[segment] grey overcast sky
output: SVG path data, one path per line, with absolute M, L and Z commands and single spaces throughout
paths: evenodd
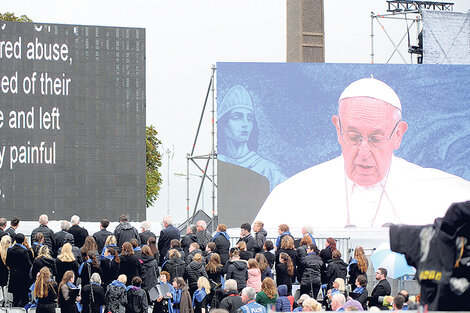
M 36 22 L 129 27 L 141 27 L 146 29 L 147 125 L 154 125 L 158 131 L 165 148 L 174 149 L 174 155 L 170 163 L 170 195 L 168 199 L 168 163 L 165 155 L 162 170 L 164 181 L 160 196 L 154 207 L 147 209 L 148 220 L 159 221 L 166 212 L 170 200 L 170 213 L 177 222 L 182 222 L 186 216 L 186 179 L 173 173 L 186 173 L 186 153 L 190 152 L 211 72 L 211 65 L 217 62 L 286 62 L 286 0 L 177 0 L 155 1 L 135 0 L 96 1 L 84 0 L 80 1 L 46 0 L 39 1 L 21 0 L 4 0 L 0 10 L 13 12 L 17 15 L 25 14 Z M 326 62 L 349 63 L 370 63 L 370 12 L 386 13 L 386 0 L 324 0 L 325 38 Z M 376 24 L 375 31 L 376 63 L 384 63 L 394 48 Z M 207 110 L 196 154 L 206 154 L 210 152 L 210 112 Z M 386 22 L 386 28 L 397 42 L 406 30 L 404 22 Z M 463 12 L 470 9 L 470 0 L 455 0 L 454 10 Z M 204 209 L 211 215 L 210 185 L 205 185 Z M 198 186 L 197 177 L 191 177 L 191 205 L 194 204 Z M 397 56 L 392 59 L 392 63 L 403 63 Z M 197 174 L 196 170 L 192 166 L 192 173 Z

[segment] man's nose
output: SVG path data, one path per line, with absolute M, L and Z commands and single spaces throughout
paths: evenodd
M 367 156 L 371 154 L 371 148 L 368 139 L 368 137 L 363 137 L 361 141 L 358 146 L 358 154 L 362 156 Z

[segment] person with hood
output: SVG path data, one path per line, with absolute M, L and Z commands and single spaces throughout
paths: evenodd
M 174 298 L 172 299 L 173 309 L 173 313 L 194 313 L 194 311 L 190 293 L 188 288 L 183 278 L 182 277 L 178 277 L 173 280 L 173 286 L 175 290 Z
M 148 245 L 144 245 L 142 248 L 141 258 L 140 275 L 142 281 L 140 286 L 147 292 L 154 286 L 158 283 L 159 271 L 158 265 L 158 261 L 154 257 L 153 253 Z
M 230 313 L 236 313 L 240 307 L 244 305 L 242 300 L 238 293 L 237 286 L 237 282 L 233 279 L 227 279 L 225 282 L 225 296 L 221 301 L 219 307 L 221 309 L 227 310 Z
M 148 306 L 147 295 L 145 291 L 141 287 L 142 283 L 142 279 L 136 275 L 132 280 L 132 285 L 127 291 L 127 308 L 126 313 L 148 313 Z
M 100 308 L 105 304 L 105 293 L 103 288 L 101 285 L 101 276 L 97 273 L 92 273 L 90 280 L 90 284 L 84 285 L 81 291 L 81 299 L 80 301 L 82 305 L 82 313 L 98 313 L 102 312 Z
M 312 298 L 316 299 L 321 286 L 321 270 L 323 262 L 320 256 L 318 255 L 319 251 L 316 245 L 312 244 L 307 247 L 307 255 L 301 260 L 302 268 L 300 284 L 300 294 L 311 294 Z
M 214 253 L 218 253 L 220 257 L 222 266 L 226 264 L 225 263 L 229 260 L 230 256 L 229 257 L 230 243 L 230 237 L 227 233 L 227 226 L 224 224 L 219 224 L 217 227 L 217 231 L 212 240 L 215 243 L 216 247 L 214 251 Z
M 207 272 L 206 272 L 204 264 L 202 262 L 203 259 L 201 253 L 196 253 L 198 254 L 195 254 L 193 259 L 191 263 L 186 267 L 185 278 L 187 279 L 189 287 L 189 290 L 192 296 L 198 287 L 197 284 L 199 277 L 203 276 L 206 278 L 208 278 Z
M 279 295 L 276 301 L 276 312 L 291 312 L 292 310 L 291 304 L 290 301 L 287 296 L 288 294 L 288 287 L 285 285 L 282 285 L 278 286 L 278 293 Z
M 13 306 L 18 307 L 24 307 L 28 302 L 28 296 L 29 288 L 31 284 L 29 275 L 32 264 L 31 263 L 30 255 L 31 253 L 23 244 L 25 237 L 22 233 L 17 233 L 15 237 L 15 244 L 7 249 L 6 265 L 10 270 L 10 276 L 8 286 L 8 291 L 13 294 Z
M 50 268 L 49 269 L 51 273 L 51 276 L 56 276 L 57 274 L 56 268 L 54 260 L 51 256 L 48 247 L 44 244 L 39 250 L 38 256 L 37 256 L 33 262 L 32 268 L 31 271 L 31 278 L 35 278 L 38 272 L 44 267 Z
M 198 238 L 196 234 L 197 232 L 197 226 L 193 224 L 192 224 L 187 227 L 186 234 L 181 240 L 181 246 L 186 256 L 188 256 L 189 252 L 190 246 L 192 243 L 196 243 L 198 242 Z
M 248 279 L 248 274 L 247 265 L 246 261 L 240 260 L 240 255 L 238 249 L 234 248 L 231 252 L 231 261 L 227 262 L 224 268 L 227 267 L 226 274 L 226 279 L 232 279 L 236 280 L 239 292 L 246 287 L 246 283 Z
M 127 296 L 126 285 L 127 279 L 126 275 L 122 274 L 108 286 L 105 296 L 106 301 L 105 312 L 120 313 L 125 313 L 127 304 Z
M 208 307 L 210 303 L 210 299 L 209 295 L 211 292 L 210 285 L 208 279 L 205 277 L 199 277 L 198 281 L 197 282 L 197 289 L 194 293 L 192 298 L 194 310 L 194 313 L 208 313 Z
M 332 259 L 328 261 L 327 272 L 326 271 L 327 285 L 327 289 L 331 289 L 336 278 L 341 278 L 345 281 L 347 280 L 346 279 L 348 264 L 344 262 L 341 258 L 341 252 L 338 250 L 334 250 L 332 253 Z
M 258 253 L 262 252 L 264 243 L 266 241 L 267 233 L 265 229 L 264 228 L 264 223 L 261 221 L 255 221 L 253 224 L 253 232 L 255 233 L 254 240 L 255 238 L 254 253 L 255 256 Z
M 158 297 L 154 303 L 153 311 L 151 312 L 156 313 L 173 313 L 173 306 L 172 302 L 174 297 L 175 297 L 175 291 L 174 287 L 170 284 L 168 280 L 170 276 L 168 272 L 164 271 L 162 271 L 160 275 L 160 285 L 167 285 L 169 290 L 170 291 L 165 294 L 159 294 Z
M 169 260 L 163 263 L 162 268 L 163 271 L 167 271 L 170 275 L 170 281 L 172 281 L 178 277 L 183 277 L 185 273 L 187 264 L 181 259 L 180 254 L 177 250 L 173 249 L 172 248 L 169 252 Z
M 140 237 L 136 228 L 134 227 L 129 223 L 128 224 L 128 219 L 127 215 L 123 214 L 119 217 L 119 220 L 120 224 L 115 228 L 114 235 L 116 238 L 118 247 L 122 247 L 122 245 L 126 242 L 130 242 L 131 239 L 134 238 L 137 240 L 139 246 L 140 244 Z

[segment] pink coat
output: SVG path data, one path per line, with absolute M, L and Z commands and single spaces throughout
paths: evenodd
M 255 268 L 251 269 L 248 269 L 248 278 L 246 286 L 249 287 L 253 287 L 256 292 L 260 292 L 261 290 L 261 283 L 262 285 L 261 278 L 261 272 L 259 269 Z

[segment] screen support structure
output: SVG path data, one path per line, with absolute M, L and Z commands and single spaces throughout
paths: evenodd
M 394 0 L 392 1 L 387 1 L 388 9 L 386 14 L 376 14 L 371 11 L 371 63 L 374 63 L 375 59 L 374 42 L 374 21 L 377 22 L 393 46 L 393 50 L 387 61 L 384 63 L 388 64 L 395 53 L 398 53 L 401 59 L 405 64 L 409 64 L 402 52 L 399 49 L 402 42 L 408 37 L 408 51 L 410 54 L 410 63 L 413 64 L 413 54 L 417 54 L 420 55 L 422 63 L 422 52 L 423 48 L 418 46 L 411 46 L 410 41 L 410 30 L 414 24 L 416 27 L 416 34 L 420 34 L 422 31 L 422 9 L 430 10 L 453 11 L 453 3 L 445 2 L 423 1 Z M 404 34 L 398 42 L 396 43 L 380 20 L 391 19 L 397 21 L 404 21 L 406 24 L 406 29 Z M 406 14 L 411 14 L 414 16 L 410 19 Z
M 216 190 L 217 186 L 216 181 L 216 164 L 215 160 L 217 159 L 215 136 L 216 132 L 215 125 L 215 103 L 216 99 L 215 92 L 215 80 L 216 66 L 212 64 L 211 71 L 211 75 L 199 121 L 191 151 L 192 152 L 186 154 L 187 164 L 186 175 L 187 185 L 186 206 L 188 224 L 190 223 L 194 224 L 194 218 L 196 214 L 198 205 L 201 198 L 204 184 L 206 180 L 211 184 L 212 216 L 212 225 L 217 225 L 216 216 L 217 216 L 216 207 Z M 209 101 L 211 107 L 210 111 L 211 115 L 211 150 L 208 154 L 198 155 L 194 155 L 195 150 L 205 112 L 207 109 Z M 191 165 L 194 165 L 201 175 L 198 193 L 195 201 L 192 215 L 190 217 L 190 169 Z M 206 162 L 202 165 L 197 162 L 201 162 L 204 160 Z M 210 175 L 208 172 L 210 166 L 210 171 Z

